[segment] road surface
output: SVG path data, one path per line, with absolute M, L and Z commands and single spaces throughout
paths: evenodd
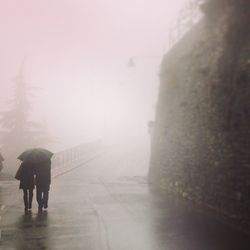
M 81 167 L 54 178 L 50 192 L 49 209 L 39 214 L 36 201 L 33 201 L 33 208 L 31 212 L 25 214 L 23 209 L 22 194 L 18 189 L 18 182 L 14 181 L 2 182 L 0 186 L 1 197 L 0 201 L 1 211 L 1 234 L 0 249 L 7 250 L 79 250 L 187 250 L 250 250 L 250 238 L 241 233 L 235 231 L 211 218 L 204 216 L 190 208 L 180 201 L 175 201 L 171 198 L 162 197 L 150 193 L 146 180 L 146 167 L 147 161 L 136 154 L 133 147 L 127 150 L 113 149 Z

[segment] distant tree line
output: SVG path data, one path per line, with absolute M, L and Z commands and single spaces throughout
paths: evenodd
M 14 94 L 13 98 L 9 102 L 10 106 L 9 110 L 0 113 L 0 143 L 1 151 L 7 161 L 5 165 L 8 169 L 8 163 L 12 164 L 13 160 L 23 151 L 28 148 L 40 146 L 52 141 L 47 130 L 45 125 L 41 123 L 32 121 L 30 117 L 32 106 L 30 99 L 32 88 L 25 82 L 23 70 L 22 68 L 19 73 L 14 80 L 15 83 L 14 88 Z

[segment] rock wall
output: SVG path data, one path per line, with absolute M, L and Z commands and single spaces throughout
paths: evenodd
M 149 178 L 155 188 L 159 188 L 196 204 L 204 209 L 208 209 L 227 221 L 250 231 L 250 24 L 250 2 L 246 0 L 212 0 L 202 6 L 204 17 L 165 57 L 162 63 L 160 76 L 161 80 L 155 124 L 155 130 L 152 142 L 151 164 L 149 174 Z

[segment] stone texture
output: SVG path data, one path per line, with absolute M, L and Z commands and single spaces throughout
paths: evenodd
M 234 1 L 226 0 L 212 0 L 202 6 L 205 16 L 165 57 L 162 63 L 160 76 L 161 80 L 155 125 L 155 131 L 152 142 L 151 164 L 149 174 L 149 178 L 155 187 L 160 188 L 212 211 L 229 222 L 250 230 L 250 157 L 249 153 L 250 147 L 250 30 L 250 2 L 245 0 Z

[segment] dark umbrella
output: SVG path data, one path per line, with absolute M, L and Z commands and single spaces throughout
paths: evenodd
M 25 151 L 20 155 L 18 157 L 19 160 L 24 161 L 35 163 L 38 163 L 51 159 L 51 158 L 53 155 L 53 153 L 46 149 L 40 148 L 33 148 Z

